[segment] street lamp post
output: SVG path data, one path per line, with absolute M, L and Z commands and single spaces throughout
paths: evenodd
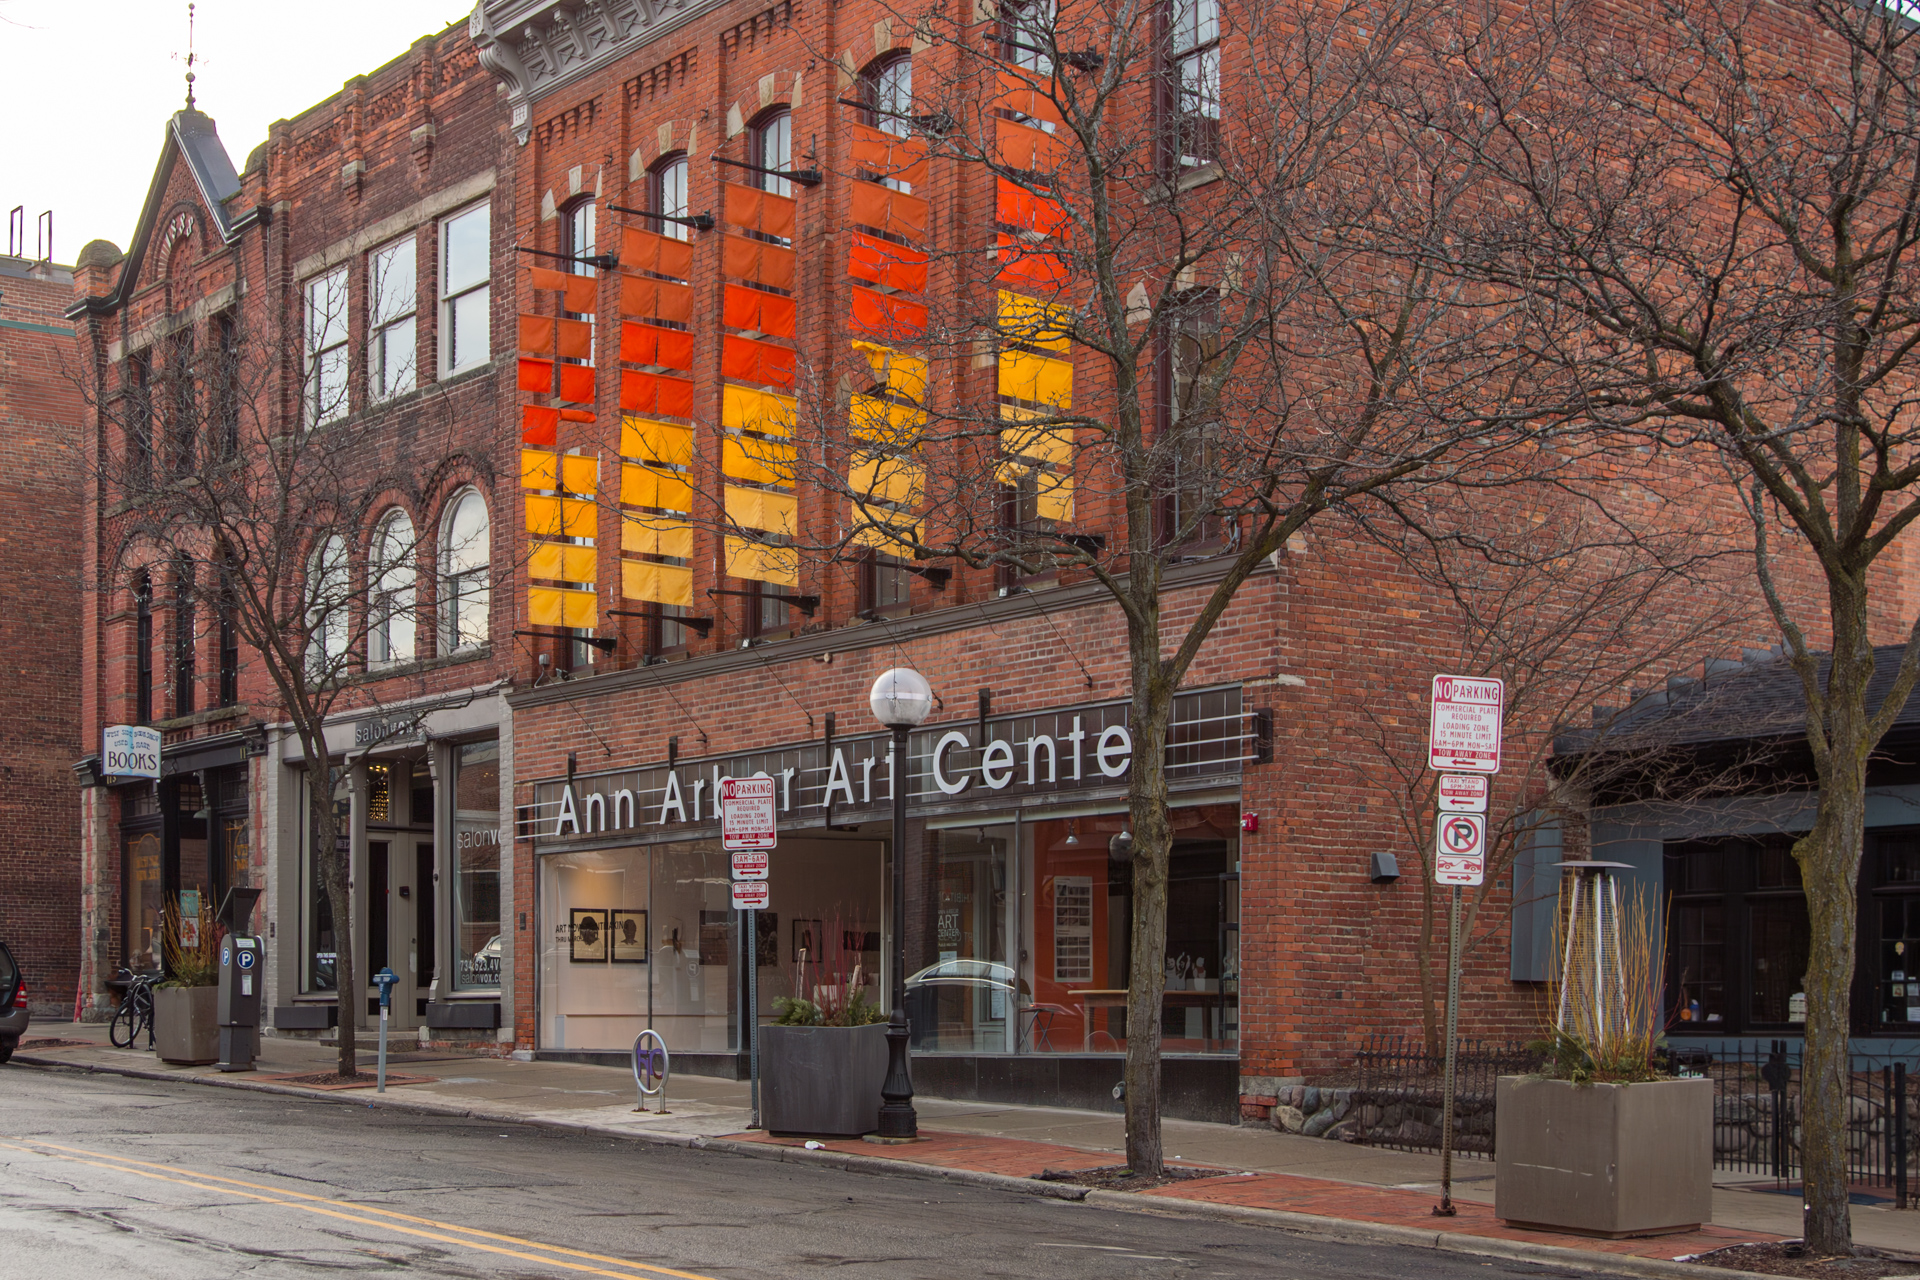
M 909 734 L 929 716 L 934 701 L 930 685 L 923 676 L 909 668 L 895 668 L 881 673 L 870 691 L 870 706 L 877 720 L 892 732 L 890 775 L 892 806 L 891 912 L 894 940 L 891 991 L 891 1013 L 887 1033 L 890 1060 L 882 1091 L 883 1104 L 879 1113 L 878 1136 L 884 1139 L 908 1140 L 917 1136 L 917 1116 L 912 1103 L 913 1094 L 908 1049 L 910 1026 L 905 1006 L 906 922 L 905 861 Z

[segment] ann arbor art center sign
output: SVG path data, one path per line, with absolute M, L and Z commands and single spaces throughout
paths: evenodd
M 892 801 L 891 735 L 875 732 L 723 757 L 714 757 L 537 783 L 534 803 L 519 810 L 519 832 L 541 843 L 565 843 L 622 831 L 637 839 L 686 837 L 718 830 L 724 781 L 764 774 L 773 782 L 776 820 L 806 825 L 848 823 L 886 816 Z M 905 779 L 910 810 L 922 813 L 1023 796 L 1124 786 L 1134 756 L 1126 701 L 931 726 L 910 735 Z M 1179 694 L 1167 750 L 1169 782 L 1238 774 L 1249 750 L 1249 730 L 1236 687 Z
M 109 777 L 158 779 L 160 775 L 161 753 L 161 735 L 158 730 L 143 726 L 115 725 L 104 728 L 102 746 L 102 775 Z

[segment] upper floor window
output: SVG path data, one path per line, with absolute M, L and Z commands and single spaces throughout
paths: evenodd
M 306 425 L 315 426 L 343 417 L 348 412 L 348 343 L 349 331 L 347 270 L 344 266 L 307 282 L 305 293 L 306 319 Z
M 652 210 L 668 217 L 680 218 L 689 217 L 689 163 L 686 155 L 682 153 L 662 159 L 656 163 L 650 175 Z M 688 240 L 691 228 L 679 223 L 662 221 L 652 225 L 661 234 L 680 240 Z
M 310 678 L 322 681 L 338 679 L 350 637 L 349 615 L 351 580 L 347 544 L 340 535 L 328 535 L 314 552 L 308 566 L 305 616 L 308 630 L 307 669 Z
M 212 430 L 210 445 L 220 458 L 232 458 L 237 454 L 239 446 L 241 380 L 238 321 L 232 312 L 216 316 L 213 327 L 214 344 L 213 361 L 207 372 L 209 419 Z
M 464 490 L 452 503 L 444 520 L 441 544 L 441 573 L 440 611 L 444 643 L 448 652 L 484 643 L 488 639 L 490 536 L 490 523 L 484 501 L 476 490 Z
M 444 220 L 441 225 L 441 267 L 440 280 L 442 351 L 441 376 L 446 376 L 483 364 L 490 356 L 490 207 L 483 203 Z
M 137 723 L 147 724 L 153 721 L 153 649 L 152 580 L 143 573 L 136 581 L 134 589 L 135 629 L 135 699 L 134 718 Z
M 176 716 L 192 715 L 196 709 L 197 659 L 197 619 L 194 564 L 181 556 L 174 563 L 173 640 L 173 678 L 174 712 Z
M 1050 75 L 1052 70 L 1051 54 L 1057 15 L 1055 0 L 1006 0 L 1001 6 L 1001 39 L 1007 60 L 1040 76 Z
M 870 65 L 862 77 L 861 98 L 868 107 L 869 122 L 872 126 L 900 137 L 909 136 L 913 131 L 913 66 L 910 54 L 901 53 Z
M 167 466 L 172 476 L 190 475 L 195 465 L 195 444 L 198 428 L 199 401 L 196 393 L 194 359 L 195 355 L 194 333 L 191 325 L 184 325 L 170 336 L 166 344 L 166 422 Z
M 416 384 L 416 323 L 417 297 L 416 238 L 412 235 L 369 254 L 368 304 L 369 308 L 368 377 L 370 399 L 384 399 L 413 390 Z
M 396 510 L 380 521 L 373 539 L 368 570 L 371 588 L 368 655 L 370 665 L 385 665 L 410 661 L 415 657 L 416 568 L 414 527 L 405 512 Z
M 784 196 L 792 196 L 792 182 L 787 178 L 776 175 L 792 170 L 792 116 L 790 110 L 780 109 L 760 118 L 751 131 L 752 154 L 751 163 L 771 172 L 755 174 L 759 188 Z
M 1220 0 L 1171 0 L 1169 41 L 1171 133 L 1172 150 L 1182 168 L 1207 164 L 1217 158 L 1221 113 Z
M 239 655 L 238 595 L 233 568 L 222 567 L 218 617 L 219 670 L 218 706 L 225 707 L 236 705 L 238 698 Z
M 126 479 L 129 487 L 140 488 L 150 483 L 152 478 L 152 450 L 153 446 L 150 356 L 142 351 L 129 357 L 124 365 L 124 412 Z
M 592 200 L 584 200 L 567 209 L 562 218 L 561 252 L 575 258 L 591 257 L 596 253 L 596 206 Z M 592 276 L 597 269 L 588 263 L 575 261 L 567 264 L 565 269 L 574 274 Z M 566 317 L 585 321 L 591 327 L 595 318 L 591 312 L 562 311 Z M 594 363 L 594 349 L 590 344 L 585 363 Z

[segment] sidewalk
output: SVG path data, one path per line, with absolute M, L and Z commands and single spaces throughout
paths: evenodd
M 1751 1176 L 1720 1175 L 1714 1195 L 1714 1225 L 1687 1234 L 1618 1242 L 1509 1228 L 1492 1216 L 1493 1168 L 1486 1160 L 1455 1160 L 1456 1218 L 1433 1218 L 1441 1166 L 1438 1158 L 1281 1134 L 1264 1128 L 1169 1120 L 1164 1128 L 1167 1153 L 1180 1163 L 1224 1170 L 1225 1174 L 1137 1193 L 1093 1191 L 1063 1183 L 1025 1181 L 1046 1170 L 1081 1170 L 1121 1163 L 1124 1132 L 1120 1116 L 1062 1109 L 915 1098 L 923 1141 L 899 1146 L 835 1140 L 816 1145 L 751 1131 L 747 1083 L 677 1074 L 668 1080 L 667 1114 L 634 1111 L 638 1095 L 629 1073 L 615 1068 L 424 1053 L 409 1040 L 390 1045 L 389 1075 L 421 1079 L 378 1095 L 371 1089 L 324 1092 L 273 1079 L 330 1070 L 337 1051 L 314 1042 L 264 1038 L 256 1072 L 224 1075 L 209 1067 L 171 1067 L 146 1051 L 112 1049 L 103 1024 L 35 1024 L 13 1057 L 16 1064 L 96 1070 L 561 1127 L 879 1171 L 901 1167 L 1115 1207 L 1167 1211 L 1257 1218 L 1287 1229 L 1567 1263 L 1644 1274 L 1700 1274 L 1726 1278 L 1740 1273 L 1675 1266 L 1670 1260 L 1730 1245 L 1799 1235 L 1800 1197 Z M 1854 1207 L 1854 1236 L 1859 1244 L 1920 1257 L 1920 1215 L 1870 1203 Z M 371 1080 L 372 1043 L 360 1058 Z

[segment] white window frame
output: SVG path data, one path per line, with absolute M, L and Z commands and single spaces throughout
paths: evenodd
M 656 165 L 652 173 L 652 184 L 656 205 L 655 212 L 671 217 L 688 217 L 690 172 L 689 159 L 684 152 Z M 661 221 L 653 228 L 668 237 L 686 242 L 690 237 L 692 229 L 681 223 Z
M 417 538 L 412 520 L 403 509 L 393 508 L 378 521 L 370 548 L 368 569 L 371 620 L 368 631 L 368 665 L 379 667 L 409 663 L 417 657 L 417 628 L 415 614 L 417 602 Z
M 461 490 L 449 500 L 441 522 L 440 555 L 440 633 L 445 652 L 450 653 L 479 647 L 489 640 L 491 514 L 480 491 L 470 487 Z M 478 502 L 485 522 L 483 537 L 479 539 L 480 558 L 476 564 L 463 554 L 476 549 L 455 545 L 454 523 L 468 499 Z M 477 603 L 479 626 L 471 632 L 461 626 L 464 608 Z
M 1170 93 L 1176 157 L 1179 168 L 1193 168 L 1212 163 L 1217 159 L 1222 111 L 1221 86 L 1221 0 L 1171 0 L 1169 19 L 1169 59 L 1172 71 Z M 1212 120 L 1209 155 L 1188 154 L 1189 129 L 1187 120 Z
M 414 390 L 418 384 L 417 310 L 418 306 L 417 235 L 411 234 L 368 253 L 368 355 L 367 368 L 368 400 L 385 400 Z
M 439 274 L 440 349 L 439 377 L 443 379 L 484 365 L 491 356 L 490 307 L 491 259 L 492 236 L 489 202 L 479 202 L 442 219 L 439 224 Z M 487 249 L 486 272 L 478 278 L 469 276 L 455 277 L 452 270 L 454 225 L 477 216 L 483 221 Z M 457 322 L 463 314 L 470 322 L 478 316 L 478 354 L 473 356 L 474 346 L 470 328 L 463 337 Z M 470 353 L 458 364 L 455 359 L 463 353 Z
M 304 419 L 309 429 L 345 417 L 350 410 L 348 345 L 350 333 L 348 278 L 346 265 L 307 280 L 303 288 L 305 312 L 305 360 Z
M 344 673 L 344 661 L 351 635 L 349 610 L 351 593 L 351 568 L 346 540 L 340 534 L 327 534 L 309 557 L 306 581 L 306 606 L 304 613 L 307 629 L 306 669 L 309 678 L 318 681 L 338 680 Z

